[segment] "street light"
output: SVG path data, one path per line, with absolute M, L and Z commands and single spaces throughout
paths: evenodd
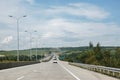
M 37 42 L 37 36 L 36 39 L 36 62 L 37 60 L 37 52 L 38 54 L 37 47 L 38 47 L 37 44 L 38 40 Z M 36 30 L 33 32 L 38 32 Z
M 9 17 L 14 18 L 16 20 L 17 24 L 17 61 L 19 61 L 19 20 L 24 17 L 28 17 L 26 15 L 19 17 L 15 17 L 11 15 L 9 15 Z
M 25 32 L 31 33 L 30 34 L 30 50 L 29 48 L 30 52 L 30 57 L 29 55 L 31 61 L 32 59 L 32 50 L 31 52 L 32 44 L 32 32 L 30 32 L 29 32 L 26 30 Z M 37 48 L 36 50 L 36 55 L 37 55 Z M 36 30 L 34 31 L 33 32 L 38 32 Z M 36 59 L 37 61 L 37 58 Z M 37 56 L 36 56 L 36 57 L 37 57 Z

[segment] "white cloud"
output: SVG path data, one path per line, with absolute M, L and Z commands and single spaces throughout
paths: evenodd
M 77 3 L 73 4 L 68 4 L 73 7 L 78 8 L 79 11 L 75 11 L 75 14 L 78 15 L 82 15 L 88 17 L 86 18 L 94 19 L 98 19 L 96 18 L 101 19 L 103 19 L 108 17 L 109 15 L 110 14 L 103 9 L 98 6 L 92 5 L 94 4 L 82 3 Z M 73 14 L 74 14 L 74 13 L 73 12 Z
M 13 15 L 11 16 L 18 17 L 24 15 L 27 13 L 30 13 L 26 11 L 28 11 L 26 7 L 24 7 L 23 3 L 22 5 L 23 0 L 0 0 L 0 23 L 2 23 L 8 25 L 15 24 L 15 20 L 10 18 L 8 15 Z
M 40 32 L 44 32 L 42 37 L 43 41 L 50 42 L 50 41 L 53 42 L 53 40 L 57 41 L 61 41 L 59 40 L 63 41 L 63 43 L 67 41 L 67 42 L 71 41 L 70 42 L 76 43 L 76 41 L 81 41 L 79 40 L 85 41 L 84 43 L 88 42 L 87 43 L 88 45 L 89 41 L 93 41 L 98 42 L 96 41 L 100 42 L 103 41 L 103 43 L 105 39 L 106 41 L 108 36 L 105 35 L 112 35 L 108 37 L 110 38 L 108 39 L 115 39 L 111 36 L 116 35 L 120 34 L 120 32 L 119 34 L 120 28 L 114 23 L 110 23 L 94 22 L 76 22 L 65 19 L 57 18 L 49 20 L 45 23 L 47 24 L 44 24 L 44 28 L 40 29 L 39 28 Z
M 88 19 L 105 19 L 106 18 L 111 14 L 107 12 L 103 9 L 99 7 L 92 4 L 84 3 L 74 3 L 64 6 L 54 6 L 50 8 L 52 9 L 49 9 L 45 12 L 47 13 L 51 15 L 52 14 L 54 15 L 61 14 L 59 15 L 64 14 L 68 14 L 76 16 L 82 16 Z
M 32 5 L 35 4 L 35 0 L 26 0 L 28 3 Z
M 24 49 L 23 48 L 23 46 L 28 48 L 30 36 L 30 34 L 23 31 L 28 30 L 28 32 L 33 32 L 31 31 L 37 30 L 37 36 L 36 33 L 32 33 L 32 37 L 41 37 L 40 38 L 41 45 L 42 44 L 46 43 L 44 44 L 48 45 L 51 43 L 53 47 L 54 46 L 60 45 L 60 44 L 64 46 L 67 45 L 76 46 L 74 45 L 79 45 L 79 43 L 82 45 L 88 45 L 89 41 L 93 41 L 97 42 L 99 41 L 105 44 L 113 44 L 115 41 L 113 36 L 116 35 L 120 35 L 119 30 L 120 32 L 120 29 L 116 23 L 109 22 L 107 23 L 99 21 L 100 22 L 94 22 L 93 20 L 102 20 L 108 18 L 109 15 L 110 17 L 110 13 L 106 11 L 102 8 L 98 6 L 92 4 L 84 3 L 72 3 L 67 5 L 59 6 L 52 6 L 54 7 L 47 6 L 47 8 L 42 6 L 42 8 L 38 6 L 41 4 L 37 4 L 37 7 L 35 6 L 36 4 L 33 0 L 1 0 L 0 3 L 0 32 L 1 36 L 0 40 L 1 42 L 7 46 L 9 45 L 11 49 L 16 49 L 17 42 L 16 27 L 16 21 L 13 19 L 8 17 L 8 15 L 12 15 L 18 17 L 25 14 L 28 16 L 25 18 L 20 20 L 19 29 L 20 27 L 20 48 Z M 83 17 L 86 19 L 84 20 L 91 19 L 92 19 L 91 23 L 87 21 L 81 22 L 82 21 L 74 18 L 72 17 L 76 16 L 79 17 Z M 65 16 L 69 15 L 69 19 Z M 5 45 L 2 45 L 2 46 L 4 49 Z M 108 41 L 106 40 L 110 39 L 112 40 Z M 120 43 L 116 41 L 116 43 L 120 44 Z M 110 35 L 109 37 L 105 35 Z M 7 36 L 6 38 L 3 36 Z M 54 44 L 52 44 L 53 41 Z M 25 2 L 27 1 L 28 3 Z M 8 35 L 13 35 L 11 36 Z
M 13 39 L 13 36 L 7 36 L 9 37 L 5 37 L 2 42 L 2 44 L 6 44 L 10 43 Z
M 44 38 L 50 38 L 55 36 L 57 35 L 52 32 L 48 32 L 46 33 L 41 37 Z

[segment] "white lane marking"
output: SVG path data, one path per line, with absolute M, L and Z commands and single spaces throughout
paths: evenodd
M 22 76 L 18 78 L 15 80 L 20 80 L 24 78 L 24 76 Z
M 63 66 L 64 65 L 58 64 L 63 68 L 75 78 L 77 79 L 75 80 L 81 80 L 69 70 Z
M 37 70 L 33 70 L 33 72 L 37 72 Z

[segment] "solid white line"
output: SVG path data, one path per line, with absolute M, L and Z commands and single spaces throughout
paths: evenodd
M 33 72 L 37 72 L 37 70 L 33 70 Z
M 81 80 L 69 70 L 62 65 L 61 64 L 59 65 L 63 68 L 75 78 L 77 79 L 75 80 Z
M 24 78 L 24 76 L 22 76 L 18 78 L 15 80 L 20 80 Z

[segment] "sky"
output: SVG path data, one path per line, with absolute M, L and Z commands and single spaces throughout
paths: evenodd
M 83 46 L 88 46 L 90 41 L 91 42 L 95 45 L 99 42 L 102 46 L 120 46 L 120 9 L 119 11 L 120 5 L 120 0 L 0 0 L 0 50 L 12 50 L 17 49 L 17 21 L 18 19 L 19 27 L 19 45 L 20 49 L 25 49 L 30 48 L 30 40 L 31 42 L 31 47 L 65 47 L 72 46 L 70 47 Z M 30 38 L 30 34 L 31 36 L 31 41 Z M 8 17 L 11 16 L 13 17 Z M 25 16 L 27 17 L 22 17 Z

